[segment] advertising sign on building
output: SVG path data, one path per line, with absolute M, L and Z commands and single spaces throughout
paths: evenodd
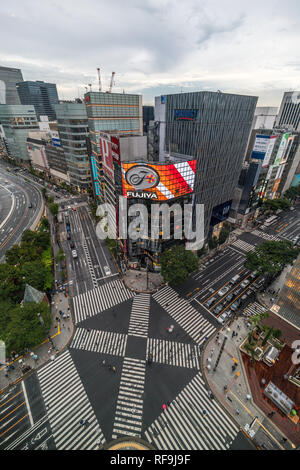
M 101 196 L 100 175 L 98 169 L 98 163 L 96 157 L 93 155 L 90 156 L 91 160 L 92 174 L 95 191 L 96 196 Z
M 252 159 L 257 159 L 264 160 L 267 151 L 270 143 L 270 136 L 257 134 L 256 137 L 255 142 L 251 156 Z
M 174 164 L 164 165 L 156 165 L 129 163 L 122 163 L 122 173 L 123 195 L 128 198 L 140 198 L 156 200 L 167 200 L 185 195 L 193 192 L 196 167 L 196 160 Z
M 281 178 L 277 179 L 274 181 L 274 185 L 272 191 L 272 193 L 276 193 L 279 187 L 279 186 L 281 179 L 279 179 Z
M 175 109 L 174 112 L 174 120 L 178 120 L 195 121 L 197 117 L 198 110 L 192 109 Z
M 101 151 L 102 165 L 103 171 L 114 183 L 114 170 L 112 152 L 112 147 L 110 139 L 110 136 L 108 136 L 102 133 L 100 133 L 100 145 Z
M 270 138 L 267 150 L 262 164 L 262 168 L 266 167 L 269 165 L 270 159 L 272 155 L 273 150 L 278 136 L 276 135 L 271 135 Z
M 270 178 L 272 173 L 273 167 L 272 165 L 271 165 L 268 170 L 268 172 L 266 177 L 266 181 L 268 181 Z
M 273 164 L 273 167 L 278 167 L 281 161 L 284 157 L 285 152 L 287 147 L 288 141 L 288 139 L 290 135 L 291 134 L 287 133 L 282 136 L 280 143 L 275 160 Z
M 294 134 L 293 136 L 289 136 L 286 149 L 281 159 L 280 164 L 281 165 L 287 162 L 292 146 L 295 136 Z

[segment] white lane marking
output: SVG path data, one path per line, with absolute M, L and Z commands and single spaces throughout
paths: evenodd
M 29 404 L 29 403 L 26 390 L 25 385 L 23 380 L 22 382 L 22 387 L 25 399 L 25 400 L 29 415 L 29 419 L 30 419 L 31 426 L 35 425 L 34 424 L 31 411 Z

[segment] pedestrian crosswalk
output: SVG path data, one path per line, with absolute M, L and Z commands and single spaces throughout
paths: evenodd
M 152 354 L 153 358 L 153 362 L 167 364 L 180 367 L 193 368 L 200 369 L 200 347 L 196 345 L 191 345 L 187 343 L 181 343 L 157 339 L 149 338 L 147 342 L 147 355 Z
M 145 436 L 148 441 L 154 443 L 158 450 L 227 450 L 239 431 L 238 427 L 229 417 L 216 401 L 211 399 L 200 372 L 193 379 L 182 391 L 174 401 L 167 405 L 166 409 L 162 413 L 146 431 Z
M 148 335 L 149 314 L 150 306 L 150 294 L 138 294 L 133 300 L 129 326 L 128 334 L 134 336 L 138 336 L 147 337 Z
M 73 303 L 75 319 L 75 324 L 95 315 L 127 300 L 136 295 L 135 293 L 126 288 L 120 280 L 115 280 L 105 284 L 94 289 L 78 295 L 73 298 Z
M 275 241 L 279 240 L 279 237 L 277 236 L 271 235 L 259 230 L 255 230 L 251 233 L 268 241 Z
M 242 240 L 239 239 L 234 242 L 231 246 L 235 247 L 243 251 L 244 252 L 248 252 L 253 251 L 255 250 L 255 246 L 246 242 Z
M 93 410 L 76 369 L 69 351 L 66 351 L 52 362 L 48 364 L 37 373 L 46 407 L 53 436 L 57 450 L 92 450 L 99 448 L 99 443 L 104 444 L 105 439 Z M 84 425 L 79 424 L 82 419 L 89 422 Z
M 127 343 L 127 335 L 123 334 L 104 331 L 92 330 L 89 331 L 85 328 L 77 328 L 75 334 L 69 348 L 79 349 L 87 351 L 91 351 L 99 353 L 115 355 L 120 356 L 125 356 L 125 352 Z
M 122 370 L 118 397 L 114 424 L 113 429 L 112 438 L 116 439 L 119 437 L 130 436 L 141 437 L 143 410 L 143 400 L 145 377 L 146 361 L 130 358 L 124 358 Z
M 186 332 L 197 344 L 201 344 L 205 338 L 211 336 L 216 329 L 213 325 L 202 316 L 202 314 L 195 309 L 185 300 L 181 299 L 175 291 L 167 285 L 152 296 Z
M 257 314 L 264 313 L 267 309 L 263 306 L 257 302 L 255 302 L 250 304 L 243 310 L 243 314 L 246 316 L 256 315 Z

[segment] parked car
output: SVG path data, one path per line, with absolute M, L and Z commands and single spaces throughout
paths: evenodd
M 213 312 L 217 315 L 222 311 L 223 307 L 220 305 L 218 305 L 214 310 Z
M 231 293 L 226 297 L 226 301 L 230 302 L 233 298 L 233 293 Z
M 245 280 L 241 283 L 241 287 L 243 288 L 247 287 L 250 283 L 250 281 L 249 280 Z
M 229 287 L 225 287 L 227 286 L 224 287 L 218 291 L 218 295 L 221 297 L 227 293 L 229 289 Z
M 216 300 L 216 298 L 214 297 L 210 299 L 204 304 L 206 307 L 210 307 Z
M 104 266 L 103 268 L 106 276 L 107 276 L 111 275 L 111 271 L 108 266 Z

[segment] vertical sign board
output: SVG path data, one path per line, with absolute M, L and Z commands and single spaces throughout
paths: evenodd
M 253 159 L 265 160 L 265 156 L 269 146 L 270 140 L 270 136 L 257 134 L 256 137 L 255 142 L 251 156 L 252 160 Z
M 278 136 L 276 135 L 275 135 L 270 136 L 270 137 L 267 150 L 262 164 L 262 168 L 268 167 L 270 160 L 276 141 Z
M 114 183 L 114 170 L 112 152 L 112 146 L 110 138 L 110 136 L 100 133 L 100 142 L 101 154 L 103 171 Z
M 284 157 L 288 141 L 289 135 L 291 134 L 287 133 L 283 135 L 282 136 L 280 143 L 275 160 L 273 164 L 273 167 L 278 167 L 281 161 Z

